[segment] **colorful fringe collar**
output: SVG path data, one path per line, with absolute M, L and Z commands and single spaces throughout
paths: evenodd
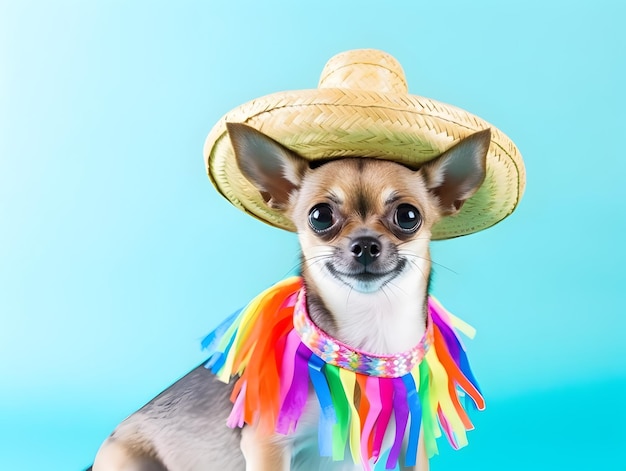
M 432 323 L 429 318 L 427 331 L 420 342 L 414 347 L 408 351 L 392 355 L 378 355 L 353 349 L 347 345 L 331 337 L 315 325 L 308 316 L 304 289 L 301 289 L 298 294 L 294 309 L 293 319 L 294 329 L 298 334 L 303 344 L 324 362 L 350 371 L 368 376 L 390 378 L 397 378 L 408 374 L 423 358 L 426 350 L 432 342 L 433 332 Z
M 371 462 L 386 468 L 395 470 L 405 441 L 405 467 L 416 465 L 419 438 L 422 433 L 429 458 L 437 452 L 436 439 L 444 433 L 454 449 L 467 445 L 466 431 L 473 429 L 465 407 L 484 409 L 484 401 L 470 368 L 464 349 L 456 333 L 455 328 L 472 337 L 473 329 L 449 313 L 431 296 L 428 301 L 428 328 L 421 342 L 409 351 L 390 356 L 375 355 L 355 350 L 323 333 L 308 317 L 302 278 L 292 277 L 279 283 L 257 296 L 247 307 L 231 316 L 202 342 L 213 353 L 206 365 L 224 382 L 229 382 L 234 375 L 239 375 L 231 396 L 234 405 L 228 420 L 229 427 L 241 427 L 245 424 L 255 424 L 272 432 L 287 434 L 295 430 L 308 398 L 310 385 L 314 389 L 321 408 L 318 437 L 320 455 L 343 461 L 347 447 L 355 464 L 362 463 L 365 470 L 371 470 Z M 383 438 L 388 430 L 394 436 L 391 449 L 382 450 Z

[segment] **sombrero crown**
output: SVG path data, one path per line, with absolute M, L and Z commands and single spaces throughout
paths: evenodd
M 467 201 L 457 215 L 443 218 L 433 229 L 433 239 L 446 239 L 473 233 L 492 226 L 510 214 L 519 202 L 525 186 L 525 171 L 521 155 L 512 141 L 503 133 L 485 121 L 461 109 L 426 98 L 409 94 L 402 67 L 393 57 L 381 51 L 365 49 L 348 51 L 334 56 L 325 66 L 317 89 L 280 92 L 253 100 L 230 111 L 216 124 L 207 137 L 204 152 L 209 177 L 220 193 L 239 208 L 276 227 L 294 231 L 294 224 L 280 212 L 268 207 L 258 191 L 239 171 L 226 129 L 226 122 L 247 123 L 311 161 L 345 157 L 377 158 L 394 161 L 415 168 L 436 157 L 462 139 L 482 129 L 491 128 L 491 142 L 488 153 L 486 178 L 478 192 Z

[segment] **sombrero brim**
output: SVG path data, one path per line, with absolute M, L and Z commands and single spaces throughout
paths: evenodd
M 457 142 L 475 132 L 487 128 L 491 128 L 491 142 L 488 153 L 486 178 L 478 192 L 467 201 L 457 215 L 443 218 L 432 230 L 432 239 L 447 239 L 469 234 L 491 227 L 511 214 L 522 196 L 525 186 L 525 169 L 520 153 L 512 141 L 503 133 L 485 121 L 461 109 L 420 96 L 337 88 L 319 88 L 319 89 L 282 92 L 259 98 L 238 107 L 227 114 L 213 127 L 205 142 L 204 153 L 209 178 L 221 194 L 237 207 L 267 223 L 282 229 L 296 231 L 293 223 L 281 213 L 268 207 L 259 193 L 240 172 L 226 129 L 226 122 L 245 123 L 266 134 L 311 161 L 323 159 L 349 157 L 378 158 L 397 162 L 416 168 L 438 156 Z

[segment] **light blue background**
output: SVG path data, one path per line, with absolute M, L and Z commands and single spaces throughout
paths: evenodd
M 202 147 L 207 133 L 223 113 L 246 101 L 275 91 L 315 87 L 324 62 L 336 53 L 353 48 L 373 47 L 388 51 L 404 65 L 411 92 L 462 107 L 497 125 L 518 144 L 529 172 L 527 192 L 515 214 L 493 229 L 469 237 L 433 244 L 436 267 L 434 290 L 445 305 L 478 328 L 478 337 L 468 345 L 472 361 L 488 400 L 488 409 L 477 416 L 470 447 L 454 453 L 441 441 L 442 455 L 432 460 L 432 469 L 499 470 L 626 470 L 626 387 L 624 206 L 626 77 L 625 10 L 621 1 L 348 1 L 289 2 L 197 1 L 3 1 L 0 9 L 0 470 L 78 470 L 90 463 L 101 441 L 123 418 L 203 359 L 198 342 L 219 320 L 296 266 L 298 250 L 294 236 L 266 226 L 234 209 L 213 190 L 203 170 Z

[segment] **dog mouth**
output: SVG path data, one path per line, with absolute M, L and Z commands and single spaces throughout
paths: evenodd
M 351 270 L 346 272 L 339 270 L 330 262 L 325 265 L 330 274 L 334 277 L 350 287 L 362 292 L 372 292 L 379 289 L 394 279 L 405 269 L 407 262 L 405 259 L 399 259 L 397 263 L 391 269 L 383 271 L 374 271 L 368 266 L 364 266 L 359 270 Z

